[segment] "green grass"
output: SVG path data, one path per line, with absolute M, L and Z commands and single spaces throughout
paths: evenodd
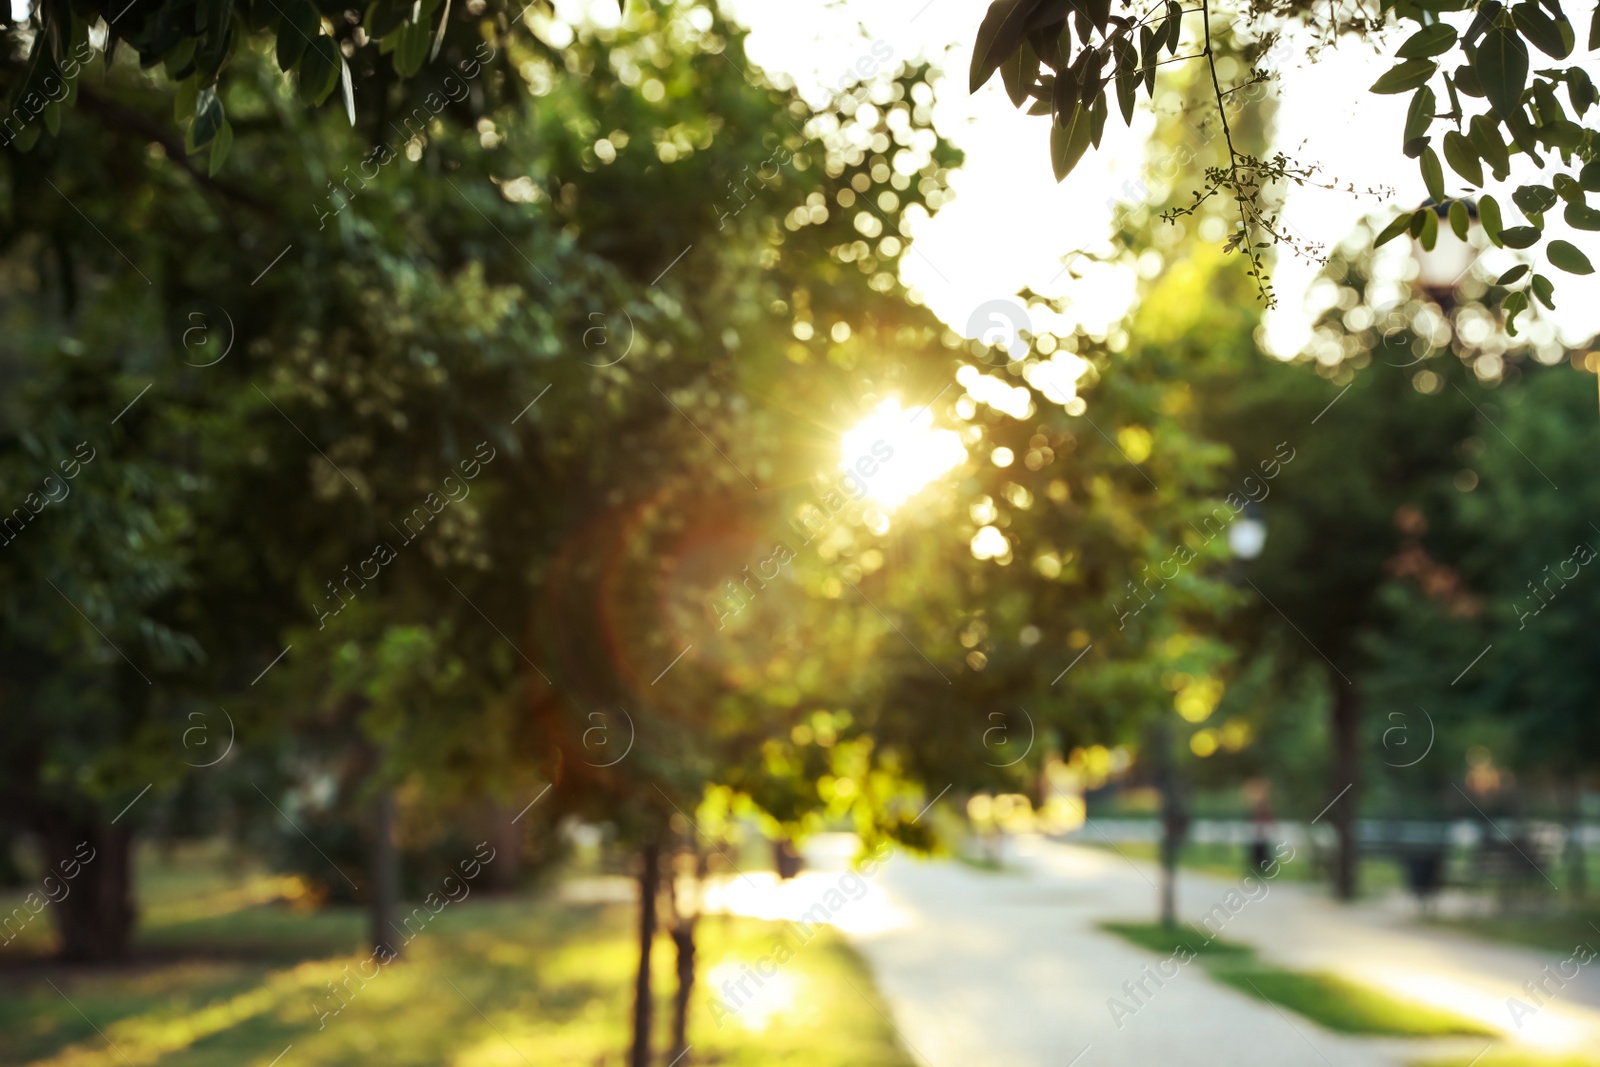
M 372 1063 L 461 1067 L 621 1066 L 627 1041 L 635 954 L 631 907 L 569 906 L 525 897 L 490 899 L 478 894 L 442 910 L 408 946 L 406 959 L 383 968 L 365 984 L 351 978 L 342 1010 L 319 1020 L 320 1012 L 339 1006 L 327 984 L 357 970 L 365 916 L 353 907 L 301 913 L 284 904 L 253 905 L 218 913 L 240 883 L 207 885 L 156 879 L 161 899 L 143 901 L 155 919 L 141 934 L 133 960 L 113 967 L 71 967 L 50 963 L 31 948 L 0 953 L 0 1064 L 45 1067 L 266 1067 L 291 1043 L 293 1051 L 280 1067 L 328 1067 Z M 719 1027 L 713 1017 L 709 987 L 769 953 L 783 935 L 778 923 L 714 916 L 701 920 L 699 943 L 700 977 L 689 1020 L 693 1051 L 681 1064 L 908 1067 L 860 957 L 826 929 L 778 970 L 789 998 L 758 1000 Z M 671 942 L 662 936 L 654 954 L 659 1052 L 667 1047 L 673 964 Z
M 1163 956 L 1171 955 L 1181 946 L 1197 956 L 1210 960 L 1225 957 L 1253 957 L 1253 949 L 1240 943 L 1217 938 L 1207 939 L 1189 927 L 1168 928 L 1159 923 L 1129 923 L 1107 922 L 1100 924 L 1100 928 L 1118 935 L 1140 947 Z
M 1389 996 L 1385 993 L 1331 974 L 1296 972 L 1260 962 L 1251 946 L 1218 938 L 1207 939 L 1191 929 L 1168 929 L 1157 923 L 1103 923 L 1100 927 L 1163 957 L 1175 953 L 1179 947 L 1187 948 L 1215 979 L 1249 995 L 1303 1015 L 1329 1030 L 1350 1034 L 1419 1037 L 1472 1035 L 1495 1036 L 1495 1032 L 1454 1014 Z
M 1600 1067 L 1600 1059 L 1579 1056 L 1543 1054 L 1511 1049 L 1493 1049 L 1475 1061 L 1468 1056 L 1420 1061 L 1413 1067 Z
M 1600 950 L 1600 909 L 1591 908 L 1559 914 L 1541 915 L 1512 915 L 1433 920 L 1437 925 L 1486 939 L 1522 944 L 1553 952 L 1570 953 L 1576 945 L 1583 943 Z

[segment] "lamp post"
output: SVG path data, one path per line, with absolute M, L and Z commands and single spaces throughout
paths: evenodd
M 1266 523 L 1252 514 L 1252 504 L 1240 518 L 1236 519 L 1229 527 L 1227 537 L 1229 548 L 1235 558 L 1248 561 L 1258 558 L 1264 549 L 1267 533 Z
M 1417 284 L 1424 294 L 1447 311 L 1455 306 L 1458 283 L 1478 257 L 1478 250 L 1469 241 L 1458 237 L 1448 221 L 1448 206 L 1429 202 L 1422 206 L 1434 211 L 1440 218 L 1432 248 L 1425 248 L 1420 238 L 1412 240 L 1412 255 L 1418 267 Z M 1468 238 L 1479 225 L 1476 204 L 1470 201 L 1460 201 L 1466 209 L 1468 220 Z

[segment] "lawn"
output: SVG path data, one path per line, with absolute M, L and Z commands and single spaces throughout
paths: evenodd
M 1567 912 L 1539 915 L 1508 915 L 1434 920 L 1438 925 L 1483 938 L 1525 945 L 1563 954 L 1571 953 L 1577 944 L 1585 944 L 1600 953 L 1600 910 L 1592 906 Z
M 1495 1036 L 1493 1032 L 1463 1017 L 1404 1000 L 1338 976 L 1287 970 L 1260 961 L 1250 946 L 1217 938 L 1208 940 L 1190 929 L 1168 929 L 1157 923 L 1103 923 L 1101 928 L 1165 957 L 1181 946 L 1189 949 L 1215 979 L 1259 999 L 1296 1012 L 1333 1031 L 1352 1034 L 1421 1037 L 1472 1035 Z
M 1432 1059 L 1418 1062 L 1414 1067 L 1600 1067 L 1600 1059 L 1562 1055 L 1550 1055 L 1511 1049 L 1493 1049 L 1475 1059 L 1465 1056 L 1447 1059 Z
M 632 908 L 614 905 L 576 906 L 535 899 L 473 897 L 445 908 L 407 948 L 407 957 L 364 981 L 357 977 L 364 915 L 352 907 L 298 912 L 289 902 L 254 903 L 282 884 L 262 877 L 228 879 L 151 877 L 144 907 L 149 919 L 133 961 L 113 968 L 60 967 L 34 954 L 45 945 L 42 932 L 0 954 L 0 1064 L 40 1067 L 266 1067 L 292 1045 L 283 1067 L 370 1064 L 510 1067 L 623 1064 L 633 976 Z M 827 931 L 806 946 L 736 1015 L 715 1024 L 703 980 L 691 1009 L 691 1053 L 682 1064 L 909 1067 L 861 961 L 842 940 Z M 701 921 L 701 974 L 717 983 L 769 951 L 780 934 L 776 923 L 716 916 Z M 673 954 L 664 936 L 655 954 L 660 1049 L 665 1049 Z

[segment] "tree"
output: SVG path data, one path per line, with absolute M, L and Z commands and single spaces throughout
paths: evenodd
M 1479 820 L 1511 800 L 1511 815 L 1525 814 L 1534 803 L 1574 825 L 1578 820 L 1576 797 L 1594 779 L 1596 672 L 1580 649 L 1595 608 L 1585 588 L 1600 539 L 1585 517 L 1594 513 L 1583 471 L 1596 436 L 1591 389 L 1584 377 L 1548 360 L 1562 352 L 1525 347 L 1477 356 L 1481 380 L 1469 388 L 1476 407 L 1473 431 L 1457 448 L 1453 491 L 1441 494 L 1414 518 L 1414 543 L 1398 563 L 1388 598 L 1396 620 L 1394 641 L 1375 648 L 1374 683 L 1395 708 L 1425 710 L 1438 729 L 1437 753 L 1404 774 L 1416 778 L 1415 792 L 1439 810 Z M 1580 834 L 1568 836 L 1568 887 L 1579 896 L 1586 887 Z M 1470 748 L 1478 748 L 1485 774 L 1468 776 Z M 1446 684 L 1429 664 L 1452 665 Z M 1441 572 L 1459 577 L 1454 589 L 1441 584 Z M 1490 840 L 1500 839 L 1501 830 L 1485 825 Z M 1400 646 L 1416 650 L 1410 658 L 1396 654 Z M 1471 611 L 1459 611 L 1463 596 L 1470 598 Z
M 203 648 L 173 681 L 190 701 L 218 700 L 239 714 L 244 738 L 272 756 L 235 769 L 262 822 L 279 823 L 256 789 L 292 818 L 326 817 L 350 845 L 334 870 L 308 859 L 332 886 L 348 865 L 374 901 L 373 940 L 388 938 L 392 824 L 411 825 L 405 789 L 419 785 L 454 816 L 486 794 L 503 800 L 554 783 L 526 826 L 557 811 L 614 821 L 646 860 L 662 845 L 674 804 L 691 812 L 724 764 L 745 760 L 771 732 L 767 705 L 692 656 L 658 687 L 651 681 L 687 650 L 670 638 L 687 624 L 715 633 L 712 594 L 736 576 L 722 565 L 770 546 L 752 538 L 806 492 L 793 486 L 834 462 L 835 435 L 818 432 L 811 405 L 834 408 L 875 353 L 898 349 L 907 378 L 938 333 L 929 314 L 898 299 L 899 216 L 923 207 L 957 157 L 943 142 L 923 143 L 926 69 L 904 69 L 836 105 L 815 117 L 790 92 L 747 81 L 734 64 L 705 64 L 704 49 L 738 48 L 737 32 L 719 22 L 695 30 L 695 13 L 646 10 L 622 34 L 587 33 L 561 51 L 511 34 L 445 42 L 453 106 L 434 109 L 428 85 L 383 86 L 357 128 L 291 101 L 258 46 L 239 43 L 224 93 L 237 130 L 214 175 L 186 166 L 160 130 L 176 91 L 162 76 L 119 68 L 28 155 L 6 157 L 16 183 L 63 199 L 53 214 L 17 217 L 9 234 L 18 264 L 41 264 L 46 299 L 10 309 L 36 337 L 24 366 L 53 368 L 51 345 L 66 331 L 149 319 L 141 350 L 99 349 L 96 383 L 120 382 L 144 350 L 169 358 L 182 352 L 194 298 L 232 321 L 239 346 L 136 405 L 119 425 L 140 435 L 140 459 L 173 478 L 159 513 L 184 567 L 156 599 L 157 619 Z M 642 741 L 625 767 L 608 766 L 587 743 L 597 709 L 628 708 Z M 42 745 L 65 746 L 43 694 L 11 697 Z M 134 724 L 171 720 L 183 710 L 169 701 L 124 713 Z M 102 222 L 106 243 L 71 221 L 74 203 Z M 102 397 L 111 413 L 138 396 L 139 379 Z M 754 649 L 736 677 L 772 668 L 775 657 Z M 323 810 L 305 800 L 329 776 L 339 787 Z M 363 835 L 349 826 L 393 805 L 397 812 Z M 107 124 L 142 150 L 130 154 L 98 136 Z M 73 405 L 64 385 L 29 410 Z M 653 56 L 647 85 L 628 73 L 644 53 Z M 682 581 L 696 563 L 716 563 L 699 585 Z M 788 397 L 797 407 L 752 406 L 747 398 Z M 569 58 L 589 76 L 557 78 Z M 239 247 L 264 253 L 241 272 Z M 26 604 L 7 633 L 28 632 Z M 273 270 L 279 249 L 301 268 Z M 118 215 L 124 196 L 145 214 Z M 655 901 L 646 861 L 644 905 Z

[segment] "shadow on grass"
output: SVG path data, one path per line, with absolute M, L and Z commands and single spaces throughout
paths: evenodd
M 1295 1012 L 1330 1030 L 1350 1034 L 1412 1037 L 1497 1036 L 1497 1032 L 1466 1018 L 1428 1006 L 1395 998 L 1386 993 L 1334 975 L 1293 971 L 1261 962 L 1250 946 L 1217 938 L 1208 939 L 1191 930 L 1167 928 L 1157 923 L 1102 923 L 1099 927 L 1150 951 L 1170 956 L 1180 948 L 1190 951 L 1214 978 L 1253 997 Z
M 231 914 L 163 924 L 141 934 L 134 959 L 112 967 L 65 967 L 36 959 L 0 975 L 0 1065 L 51 1067 L 265 1067 L 293 1045 L 281 1067 L 336 1067 L 365 1062 L 407 1067 L 529 1067 L 620 1064 L 627 1041 L 636 953 L 633 908 L 615 905 L 573 906 L 524 897 L 512 899 L 477 898 L 439 913 L 405 950 L 404 959 L 362 977 L 364 915 L 356 909 L 330 908 L 313 914 L 274 905 L 245 908 Z M 785 935 L 781 924 L 711 916 L 700 923 L 701 978 L 690 1015 L 695 1061 L 730 1067 L 910 1067 L 859 957 L 829 930 L 819 932 L 736 1019 L 718 1019 L 709 1000 L 727 976 L 743 973 Z M 665 938 L 654 953 L 659 1049 L 666 1047 L 674 959 Z

